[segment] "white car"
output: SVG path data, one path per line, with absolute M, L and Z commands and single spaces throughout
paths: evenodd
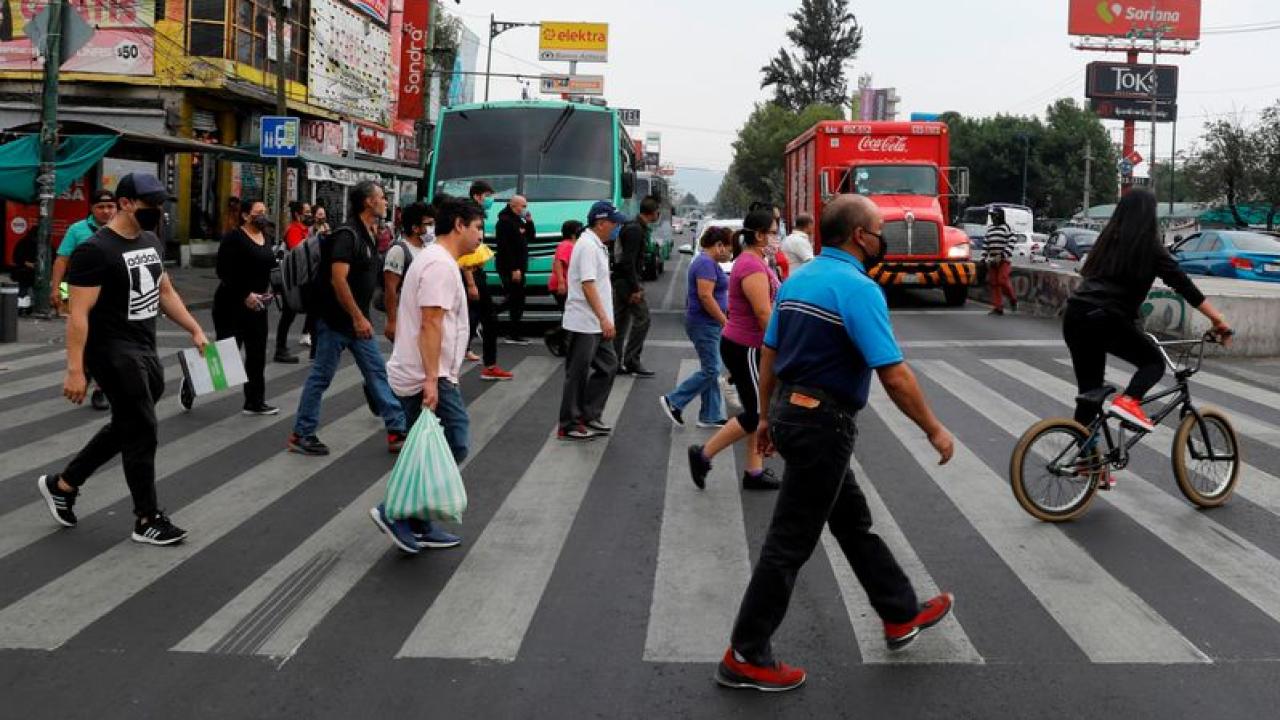
M 1027 234 L 1021 233 L 1016 233 L 1013 249 L 1013 262 L 1037 262 L 1042 260 L 1046 237 L 1036 233 Z
M 678 250 L 681 254 L 694 255 L 700 251 L 701 243 L 701 236 L 708 229 L 714 227 L 722 227 L 727 228 L 731 231 L 737 231 L 743 227 L 743 219 L 729 219 L 705 218 L 699 222 L 699 230 L 693 243 L 680 246 Z M 718 263 L 726 273 L 730 272 L 732 267 L 732 261 Z

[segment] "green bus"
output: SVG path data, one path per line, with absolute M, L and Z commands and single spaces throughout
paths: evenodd
M 645 256 L 641 274 L 643 280 L 651 281 L 656 280 L 665 271 L 665 263 L 672 255 L 674 243 L 672 226 L 673 210 L 670 183 L 666 177 L 648 172 L 638 172 L 633 196 L 622 209 L 630 218 L 638 215 L 640 202 L 645 197 L 653 197 L 659 202 L 659 218 L 656 224 L 651 228 L 649 245 Z
M 559 318 L 547 288 L 555 248 L 563 221 L 574 219 L 583 222 L 592 203 L 606 199 L 621 209 L 627 208 L 636 188 L 636 162 L 634 146 L 615 110 L 594 105 L 557 101 L 506 101 L 451 106 L 442 110 L 437 123 L 427 170 L 427 201 L 440 193 L 465 198 L 473 181 L 486 180 L 495 188 L 495 204 L 486 221 L 486 240 L 494 245 L 497 214 L 508 199 L 517 194 L 526 197 L 538 239 L 529 247 L 527 320 L 545 320 Z M 496 298 L 502 295 L 499 279 L 490 260 L 487 278 Z

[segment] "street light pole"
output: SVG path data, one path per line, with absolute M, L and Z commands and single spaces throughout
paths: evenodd
M 1029 144 L 1029 135 L 1025 133 L 1018 134 L 1024 143 L 1024 152 L 1022 176 L 1022 193 L 1021 204 L 1026 207 L 1027 201 L 1027 184 L 1028 166 Z
M 288 65 L 288 54 L 285 50 L 284 42 L 287 12 L 290 8 L 291 0 L 276 0 L 275 44 L 277 57 L 276 66 L 276 112 L 279 117 L 287 116 L 286 76 Z M 277 185 L 276 208 L 276 242 L 282 242 L 288 218 L 287 211 L 288 196 L 286 163 L 284 157 L 276 159 L 276 179 Z
M 68 0 L 55 0 L 49 4 L 49 18 L 46 45 L 44 51 L 44 73 L 41 132 L 41 158 L 37 180 L 38 187 L 39 215 L 37 231 L 36 277 L 33 290 L 32 311 L 42 315 L 48 312 L 50 295 L 52 217 L 54 208 L 57 138 L 58 78 L 62 57 L 62 37 L 63 19 L 68 9 Z
M 509 30 L 519 27 L 540 27 L 540 23 L 530 23 L 498 21 L 492 13 L 490 19 L 485 78 L 485 91 L 484 100 L 488 103 L 490 94 L 490 84 L 493 49 L 493 44 L 496 37 Z

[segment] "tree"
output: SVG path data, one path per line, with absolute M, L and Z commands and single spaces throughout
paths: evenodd
M 1250 134 L 1237 119 L 1216 119 L 1205 123 L 1205 134 L 1202 139 L 1204 145 L 1197 160 L 1196 177 L 1207 185 L 1201 188 L 1207 196 L 1223 201 L 1231 213 L 1237 226 L 1248 226 L 1238 207 L 1251 199 L 1254 193 L 1253 182 L 1257 176 L 1250 168 L 1251 157 Z
M 746 191 L 738 181 L 734 173 L 730 172 L 725 175 L 719 188 L 712 202 L 712 210 L 716 216 L 726 218 L 744 216 L 751 201 Z
M 687 192 L 680 200 L 676 207 L 698 206 L 700 203 L 696 196 L 692 192 Z
M 862 41 L 862 30 L 853 14 L 848 8 L 848 0 L 802 0 L 800 8 L 789 16 L 795 23 L 786 36 L 799 52 L 780 47 L 776 56 L 763 69 L 762 88 L 773 86 L 775 94 L 774 103 L 782 108 L 798 113 L 811 105 L 820 104 L 843 107 L 849 100 L 845 68 L 856 56 Z
M 737 185 L 748 199 L 747 205 L 754 201 L 762 201 L 781 206 L 784 198 L 783 158 L 786 145 L 818 122 L 843 118 L 842 111 L 837 107 L 818 105 L 810 106 L 798 114 L 771 103 L 759 103 L 733 141 L 734 157 L 728 175 L 734 178 Z
M 1280 101 L 1263 111 L 1258 125 L 1251 134 L 1254 161 L 1251 170 L 1253 178 L 1251 183 L 1257 191 L 1257 199 L 1266 204 L 1268 208 L 1266 224 L 1268 230 L 1274 229 L 1277 216 L 1280 211 Z

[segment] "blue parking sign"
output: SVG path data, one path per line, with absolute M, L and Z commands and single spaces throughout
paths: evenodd
M 294 117 L 262 116 L 260 130 L 260 156 L 274 158 L 298 158 L 299 152 L 300 120 Z

